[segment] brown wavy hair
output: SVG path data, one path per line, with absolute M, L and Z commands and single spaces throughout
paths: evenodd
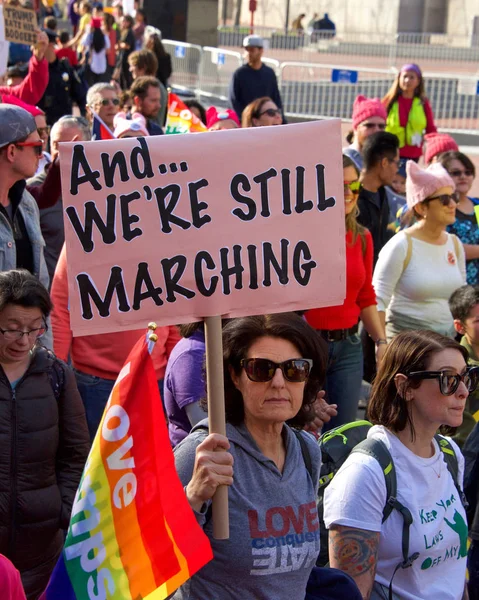
M 247 128 L 254 127 L 253 118 L 258 119 L 262 110 L 263 106 L 268 102 L 275 102 L 269 97 L 260 97 L 247 105 L 243 111 L 241 121 L 241 128 Z
M 374 424 L 381 425 L 394 432 L 402 431 L 409 425 L 413 438 L 415 437 L 414 426 L 410 416 L 409 405 L 405 398 L 408 389 L 416 389 L 421 385 L 421 380 L 408 379 L 401 395 L 397 390 L 394 378 L 398 374 L 406 375 L 414 371 L 423 371 L 428 369 L 432 355 L 447 349 L 459 350 L 467 364 L 468 358 L 468 351 L 453 339 L 428 330 L 411 330 L 402 332 L 395 337 L 388 346 L 382 360 L 372 387 L 371 395 L 368 406 L 368 418 Z M 448 433 L 451 428 L 446 428 Z
M 306 321 L 296 314 L 291 312 L 269 315 L 251 316 L 233 319 L 223 327 L 223 361 L 225 404 L 226 421 L 234 425 L 238 425 L 244 422 L 244 407 L 242 394 L 235 386 L 230 373 L 230 366 L 239 377 L 242 369 L 241 360 L 247 357 L 248 350 L 256 340 L 266 336 L 290 341 L 298 350 L 302 357 L 312 359 L 313 365 L 304 389 L 303 404 L 297 415 L 287 422 L 290 426 L 301 428 L 313 418 L 312 406 L 324 382 L 326 373 L 328 352 L 326 343 L 321 337 Z M 203 409 L 207 411 L 207 404 L 205 398 L 199 402 Z
M 355 209 L 345 217 L 346 225 L 346 232 L 352 231 L 352 244 L 353 246 L 356 242 L 358 235 L 360 235 L 363 252 L 364 254 L 366 247 L 366 240 L 365 235 L 366 229 L 362 225 L 358 223 L 357 218 L 360 212 L 357 203 Z M 352 167 L 355 169 L 358 179 L 359 177 L 359 172 L 355 164 L 352 159 L 348 156 L 343 154 L 343 169 L 348 167 Z

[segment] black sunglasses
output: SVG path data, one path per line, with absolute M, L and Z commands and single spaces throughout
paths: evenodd
M 260 113 L 259 113 L 258 117 L 260 117 L 265 114 L 266 114 L 271 117 L 282 114 L 280 109 L 275 109 L 269 108 Z
M 459 177 L 463 175 L 467 177 L 473 176 L 474 174 L 473 170 L 467 169 L 463 170 L 457 169 L 458 170 L 453 170 L 449 171 L 449 174 L 454 177 Z
M 105 98 L 100 101 L 100 102 L 102 106 L 108 106 L 110 103 L 114 105 L 114 106 L 118 106 L 120 102 L 121 101 L 117 98 L 109 99 Z
M 458 388 L 461 381 L 464 383 L 469 392 L 473 392 L 476 388 L 479 382 L 479 367 L 470 367 L 462 374 L 456 374 L 446 371 L 418 371 L 409 373 L 407 377 L 414 379 L 438 379 L 441 393 L 446 396 L 449 396 L 455 393 Z
M 442 205 L 446 207 L 450 204 L 451 199 L 457 204 L 459 203 L 459 199 L 458 194 L 455 193 L 451 194 L 444 194 L 433 197 L 428 198 L 423 202 L 429 202 L 436 199 L 440 201 Z
M 281 370 L 285 379 L 290 382 L 303 382 L 308 379 L 313 362 L 311 359 L 289 359 L 281 363 L 277 363 L 265 358 L 249 358 L 247 359 L 241 359 L 240 364 L 249 379 L 254 382 L 268 382 L 272 380 L 278 368 Z

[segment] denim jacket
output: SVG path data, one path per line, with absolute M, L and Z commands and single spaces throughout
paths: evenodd
M 49 284 L 49 277 L 47 267 L 44 256 L 44 251 L 45 243 L 41 232 L 40 225 L 39 210 L 36 202 L 30 193 L 26 189 L 26 181 L 20 181 L 13 185 L 10 191 L 10 199 L 21 197 L 18 208 L 24 220 L 25 226 L 32 248 L 33 256 L 34 274 L 48 290 Z M 16 268 L 16 249 L 13 230 L 8 220 L 2 212 L 0 212 L 0 271 L 6 271 Z M 42 342 L 50 348 L 51 342 L 47 336 L 48 341 L 42 339 Z

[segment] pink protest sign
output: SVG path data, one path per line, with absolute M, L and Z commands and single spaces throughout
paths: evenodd
M 60 149 L 72 331 L 76 336 L 144 327 L 151 320 L 161 325 L 185 323 L 216 315 L 242 316 L 342 304 L 345 296 L 345 235 L 340 120 L 302 124 L 182 135 L 62 144 Z

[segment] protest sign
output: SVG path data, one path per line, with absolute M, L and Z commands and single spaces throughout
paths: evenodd
M 3 7 L 5 34 L 5 40 L 22 44 L 32 45 L 36 43 L 37 39 L 37 21 L 36 14 L 34 10 L 8 5 L 4 5 Z
M 283 126 L 243 129 L 209 133 L 62 144 L 60 149 L 68 267 L 71 326 L 74 336 L 141 328 L 151 319 L 160 325 L 191 322 L 215 315 L 238 316 L 276 312 L 342 304 L 345 296 L 345 235 L 340 120 Z

